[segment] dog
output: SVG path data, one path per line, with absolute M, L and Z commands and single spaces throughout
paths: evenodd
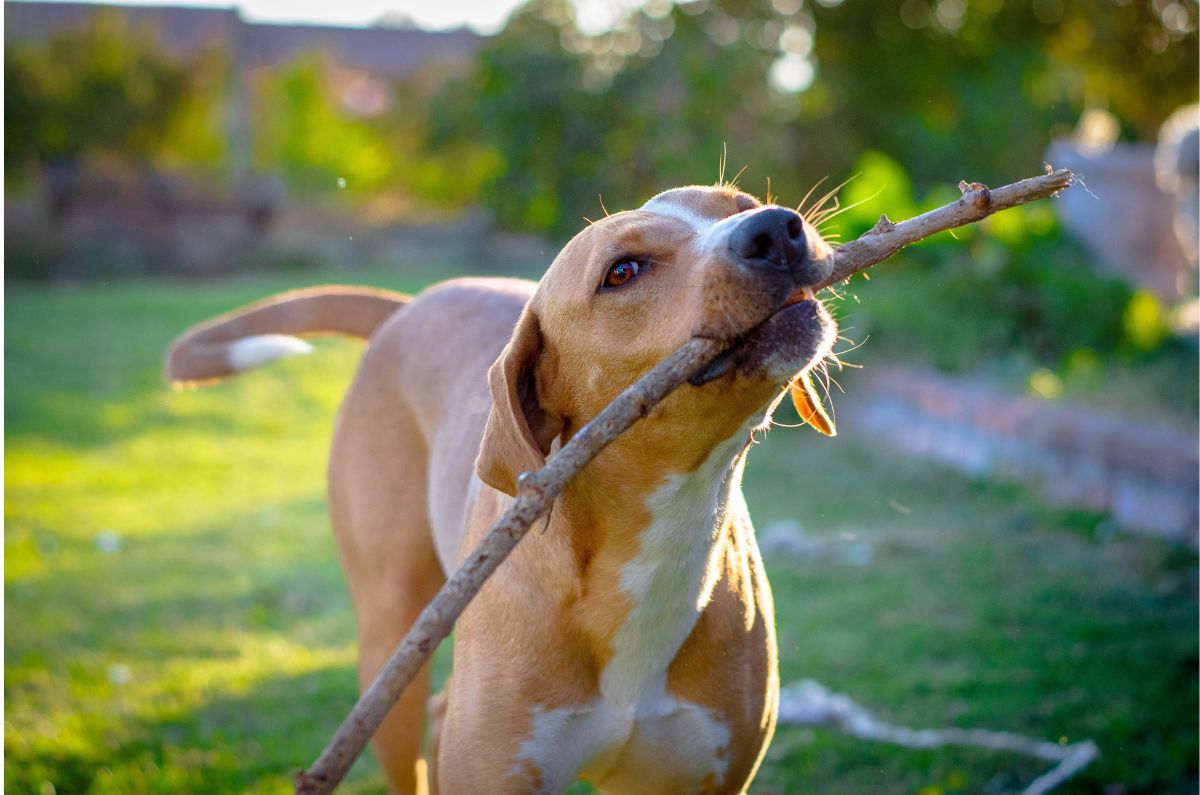
M 454 279 L 410 296 L 365 288 L 325 287 L 283 294 L 194 327 L 175 341 L 166 358 L 166 377 L 176 384 L 205 383 L 308 349 L 297 335 L 337 332 L 370 340 L 337 419 L 328 473 L 331 519 L 359 625 L 360 685 L 366 687 L 427 602 L 512 501 L 520 473 L 537 469 L 618 394 L 692 336 L 728 341 L 728 349 L 597 456 L 561 493 L 544 525 L 527 536 L 464 612 L 456 627 L 451 677 L 442 693 L 430 700 L 428 666 L 403 695 L 374 738 L 375 748 L 393 792 L 560 793 L 581 777 L 606 793 L 742 793 L 753 778 L 773 733 L 778 694 L 773 602 L 740 484 L 752 432 L 765 426 L 789 388 L 803 418 L 827 434 L 833 427 L 808 384 L 807 373 L 830 352 L 836 324 L 813 292 L 831 272 L 833 251 L 801 215 L 720 184 L 670 189 L 638 208 L 594 221 L 566 244 L 538 283 L 500 278 Z M 431 722 L 427 772 L 421 750 L 427 706 Z

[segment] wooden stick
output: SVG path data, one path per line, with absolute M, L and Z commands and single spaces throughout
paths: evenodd
M 394 704 L 480 588 L 573 477 L 604 448 L 678 386 L 705 367 L 728 343 L 694 337 L 617 397 L 565 445 L 538 472 L 521 475 L 515 501 L 423 611 L 311 767 L 295 774 L 296 795 L 332 793 Z M 957 202 L 897 225 L 883 218 L 871 232 L 835 251 L 834 273 L 820 288 L 842 280 L 892 255 L 905 245 L 932 234 L 981 219 L 1001 209 L 1045 197 L 1071 184 L 1071 172 L 1058 170 L 990 192 L 983 185 L 960 183 L 964 195 Z
M 981 184 L 960 181 L 958 186 L 963 195 L 957 201 L 900 223 L 893 223 L 884 214 L 870 231 L 836 250 L 833 274 L 820 286 L 826 287 L 841 281 L 891 256 L 905 246 L 937 233 L 976 222 L 998 211 L 1039 199 L 1047 198 L 1070 186 L 1075 178 L 1067 169 L 1054 170 L 1047 165 L 1045 174 L 992 190 Z

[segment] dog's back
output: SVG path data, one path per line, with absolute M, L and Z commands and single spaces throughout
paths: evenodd
M 427 492 L 426 511 L 442 570 L 447 573 L 457 568 L 458 544 L 470 498 L 473 467 L 491 403 L 485 374 L 507 342 L 517 319 L 535 284 L 515 279 L 460 279 L 440 284 L 417 296 L 413 302 L 387 320 L 371 338 L 354 381 L 347 394 L 335 430 L 330 469 L 330 495 L 337 523 L 343 508 L 346 527 L 337 527 L 338 533 L 353 532 L 359 518 L 372 510 L 353 504 L 352 499 L 376 499 L 377 491 L 345 480 L 362 478 L 367 469 L 381 476 L 391 492 L 399 481 Z M 401 480 L 384 471 L 397 458 L 421 460 L 424 471 Z

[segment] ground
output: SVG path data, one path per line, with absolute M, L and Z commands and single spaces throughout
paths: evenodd
M 436 275 L 375 271 L 284 274 L 219 283 L 127 283 L 35 288 L 10 285 L 6 296 L 5 785 L 13 793 L 290 792 L 290 771 L 312 760 L 355 698 L 355 625 L 324 512 L 324 465 L 332 419 L 360 352 L 355 342 L 320 341 L 317 352 L 207 390 L 173 393 L 162 384 L 158 363 L 169 339 L 190 323 L 283 288 L 337 279 L 413 290 Z M 1194 793 L 1197 788 L 1197 621 L 1195 556 L 1151 541 L 1083 532 L 1075 516 L 1040 508 L 1022 491 L 975 483 L 925 464 L 877 457 L 851 433 L 830 440 L 804 428 L 776 428 L 752 453 L 746 480 L 750 509 L 758 525 L 792 519 L 836 550 L 829 559 L 767 561 L 777 605 L 783 681 L 812 677 L 904 725 L 994 728 L 1066 742 L 1092 737 L 1104 756 L 1063 793 Z M 1016 791 L 1046 768 L 1042 763 L 977 750 L 914 751 L 851 740 L 829 732 L 783 727 L 775 738 L 753 791 L 757 793 L 994 793 Z M 346 793 L 382 792 L 379 769 L 370 757 L 355 766 Z

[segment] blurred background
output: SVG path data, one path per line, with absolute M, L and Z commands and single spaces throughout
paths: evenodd
M 316 353 L 207 391 L 168 393 L 157 368 L 169 340 L 189 324 L 282 289 L 330 281 L 410 290 L 464 273 L 538 276 L 585 219 L 633 207 L 669 186 L 736 178 L 743 190 L 793 206 L 826 196 L 842 210 L 822 228 L 836 242 L 954 200 L 960 178 L 998 186 L 1054 166 L 1075 169 L 1084 182 L 1062 195 L 914 245 L 830 299 L 844 335 L 828 396 L 842 435 L 829 441 L 804 428 L 776 428 L 751 456 L 746 487 L 778 601 L 783 681 L 813 677 L 899 723 L 1004 729 L 1064 743 L 1093 738 L 1103 757 L 1061 791 L 1110 795 L 1197 791 L 1197 350 L 1198 12 L 1195 0 L 538 0 L 524 2 L 280 4 L 261 0 L 238 7 L 5 2 L 5 784 L 15 792 L 290 792 L 289 770 L 311 761 L 354 698 L 354 625 L 324 512 L 323 470 L 331 424 L 361 346 L 324 340 Z M 1036 761 L 963 749 L 913 751 L 783 726 L 765 761 L 754 792 L 955 793 L 1020 791 L 1045 767 Z M 347 792 L 383 791 L 373 760 L 355 767 Z

